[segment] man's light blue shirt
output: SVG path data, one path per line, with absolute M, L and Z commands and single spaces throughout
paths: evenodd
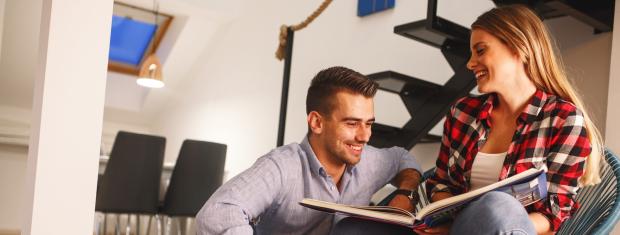
M 250 168 L 231 179 L 216 191 L 205 204 L 196 217 L 199 234 L 253 234 L 250 222 L 260 218 L 255 228 L 258 234 L 328 234 L 332 226 L 339 218 L 330 214 L 306 208 L 297 203 L 304 198 L 309 198 L 350 205 L 368 205 L 373 194 L 392 180 L 397 173 L 409 167 L 422 172 L 421 168 L 405 149 L 396 147 L 380 149 L 365 145 L 359 163 L 354 166 L 348 166 L 342 176 L 339 191 L 336 185 L 318 160 L 306 137 L 300 144 L 294 143 L 280 147 L 261 157 Z

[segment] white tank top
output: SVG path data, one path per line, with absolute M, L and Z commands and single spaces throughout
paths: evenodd
M 499 178 L 501 171 L 507 152 L 490 154 L 491 153 L 487 153 L 479 152 L 478 153 L 473 163 L 471 174 L 470 184 L 471 186 L 470 190 L 474 190 L 488 185 L 497 182 Z

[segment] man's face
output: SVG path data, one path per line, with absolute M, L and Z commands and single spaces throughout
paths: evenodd
M 335 96 L 333 109 L 330 115 L 323 116 L 323 130 L 320 136 L 324 147 L 330 158 L 349 165 L 356 165 L 360 160 L 363 147 L 368 141 L 371 135 L 371 126 L 375 120 L 373 99 L 362 96 L 364 95 L 350 93 L 345 91 L 340 91 Z

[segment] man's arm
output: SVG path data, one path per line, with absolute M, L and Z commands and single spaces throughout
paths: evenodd
M 280 191 L 282 184 L 282 175 L 280 167 L 269 157 L 262 157 L 250 168 L 227 182 L 215 192 L 205 204 L 196 217 L 196 221 L 198 229 L 198 234 L 204 235 L 209 234 L 253 234 L 253 230 L 250 224 L 251 221 L 261 215 L 272 203 Z
M 420 182 L 422 169 L 413 156 L 406 150 L 399 147 L 393 147 L 386 150 L 394 156 L 391 159 L 395 160 L 391 169 L 398 169 L 391 172 L 398 172 L 391 180 L 391 184 L 402 190 L 416 191 Z M 413 202 L 407 195 L 401 194 L 396 195 L 389 204 L 389 206 L 398 207 L 410 211 L 414 211 L 414 206 L 417 202 L 417 192 L 415 192 L 416 199 Z
M 421 175 L 419 171 L 415 169 L 409 168 L 401 171 L 396 175 L 392 181 L 392 185 L 398 188 L 398 190 L 412 191 L 414 195 L 414 199 L 412 201 L 406 194 L 398 194 L 390 201 L 389 206 L 398 207 L 409 211 L 413 211 L 418 200 L 417 195 L 417 189 L 421 179 Z
M 401 171 L 396 175 L 392 181 L 392 185 L 393 185 L 399 189 L 409 190 L 413 190 L 417 189 L 421 179 L 421 175 L 419 171 L 416 169 L 409 168 Z

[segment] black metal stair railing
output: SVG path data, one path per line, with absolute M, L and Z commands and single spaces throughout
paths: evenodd
M 378 82 L 382 90 L 399 94 L 411 117 L 409 121 L 402 127 L 394 127 L 378 123 L 373 126 L 373 134 L 369 144 L 378 147 L 400 146 L 409 149 L 421 142 L 432 142 L 440 141 L 440 137 L 428 135 L 429 131 L 444 117 L 453 103 L 470 92 L 476 84 L 474 75 L 465 66 L 470 55 L 469 46 L 469 40 L 470 30 L 450 21 L 437 16 L 437 0 L 428 0 L 426 19 L 400 25 L 394 28 L 395 33 L 441 50 L 443 55 L 454 71 L 454 75 L 442 86 L 391 71 L 386 71 L 367 75 Z M 512 4 L 524 4 L 534 10 L 543 20 L 564 16 L 570 16 L 593 27 L 594 33 L 607 32 L 613 30 L 613 23 L 615 4 L 615 0 L 588 1 L 574 0 L 492 0 L 498 6 Z
M 397 26 L 393 29 L 395 33 L 439 49 L 455 73 L 443 86 L 391 71 L 386 71 L 367 75 L 372 79 L 378 82 L 382 90 L 399 94 L 409 113 L 412 118 L 401 128 L 378 124 L 373 125 L 373 134 L 369 144 L 378 147 L 385 147 L 398 146 L 410 149 L 420 142 L 439 141 L 439 137 L 426 134 L 445 116 L 453 102 L 468 94 L 476 85 L 475 77 L 465 66 L 470 55 L 469 48 L 469 40 L 470 30 L 457 24 L 436 16 L 437 0 L 429 0 L 426 19 Z

